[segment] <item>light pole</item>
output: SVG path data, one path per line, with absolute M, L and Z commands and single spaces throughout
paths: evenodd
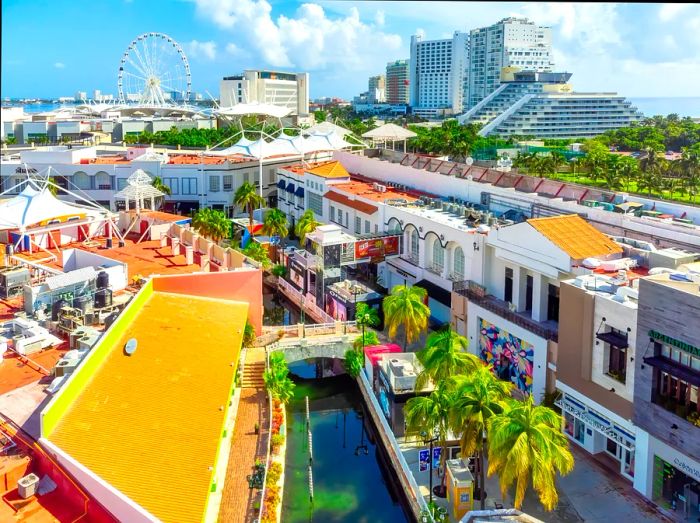
M 421 434 L 424 444 L 429 444 L 429 501 L 431 505 L 433 501 L 433 443 L 439 439 L 436 436 L 428 440 L 427 433 L 423 431 Z

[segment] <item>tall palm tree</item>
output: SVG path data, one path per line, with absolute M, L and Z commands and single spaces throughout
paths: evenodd
M 249 216 L 250 234 L 253 235 L 253 213 L 256 208 L 261 207 L 265 204 L 264 198 L 257 193 L 255 186 L 245 181 L 236 191 L 233 198 L 233 203 L 243 210 L 247 210 Z
M 558 498 L 555 482 L 556 472 L 564 476 L 573 470 L 574 460 L 569 448 L 568 440 L 561 430 L 563 417 L 548 407 L 534 405 L 531 395 L 524 401 L 508 400 L 504 406 L 503 411 L 492 416 L 488 423 L 489 444 L 488 453 L 489 463 L 488 474 L 498 473 L 501 490 L 504 496 L 510 486 L 515 483 L 515 508 L 521 507 L 530 478 L 544 508 L 549 511 L 553 510 L 557 504 Z
M 242 251 L 247 257 L 260 263 L 264 269 L 268 268 L 270 264 L 269 252 L 267 248 L 261 244 L 255 241 L 250 241 L 246 247 Z
M 452 404 L 453 400 L 447 382 L 441 382 L 434 391 L 427 396 L 419 396 L 411 398 L 405 403 L 404 410 L 406 429 L 406 434 L 410 436 L 436 437 L 438 446 L 442 448 L 440 466 L 443 470 L 447 456 L 446 443 L 449 427 L 450 413 L 453 408 Z M 443 474 L 441 486 L 444 488 L 446 474 Z M 434 458 L 429 456 L 430 461 Z
M 425 303 L 427 291 L 421 287 L 402 285 L 396 285 L 392 290 L 390 295 L 385 297 L 382 303 L 385 321 L 388 326 L 388 336 L 393 339 L 396 335 L 399 328 L 403 326 L 404 334 L 404 351 L 409 343 L 417 340 L 421 333 L 427 329 L 430 310 Z
M 263 222 L 262 233 L 271 237 L 278 236 L 280 244 L 283 248 L 283 243 L 289 232 L 286 214 L 278 209 L 270 209 L 265 215 Z
M 153 187 L 166 195 L 171 195 L 172 191 L 169 185 L 164 184 L 162 178 L 159 176 L 155 176 L 152 180 L 152 185 Z M 157 199 L 157 209 L 160 209 L 163 205 L 165 198 L 164 196 L 159 196 Z
M 202 235 L 217 243 L 222 239 L 230 236 L 231 228 L 231 222 L 222 211 L 219 211 L 208 208 L 204 208 L 197 211 L 193 217 L 192 222 L 192 226 Z
M 365 336 L 365 326 L 374 327 L 379 326 L 380 320 L 377 310 L 365 303 L 360 303 L 356 305 L 355 318 L 356 324 L 362 327 L 362 340 Z
M 621 157 L 617 155 L 611 154 L 608 158 L 606 166 L 603 172 L 603 176 L 606 188 L 610 190 L 618 190 L 622 185 L 622 166 Z
M 300 243 L 303 247 L 306 235 L 314 231 L 317 227 L 321 225 L 321 222 L 317 221 L 314 214 L 312 210 L 307 209 L 302 215 L 299 219 L 296 225 L 295 231 L 296 235 L 300 238 Z
M 634 157 L 624 156 L 619 159 L 620 165 L 620 177 L 624 180 L 625 184 L 625 189 L 629 191 L 629 185 L 631 180 L 637 176 L 639 172 L 639 163 Z
M 468 457 L 479 451 L 479 477 L 478 481 L 480 492 L 483 492 L 485 481 L 484 454 L 488 422 L 494 415 L 499 414 L 503 411 L 503 402 L 510 394 L 514 384 L 497 379 L 490 367 L 482 365 L 468 375 L 454 377 L 454 397 L 450 420 L 452 429 L 455 434 L 462 434 L 460 444 L 462 457 Z M 485 497 L 481 495 L 481 509 L 485 509 Z
M 484 364 L 477 356 L 467 352 L 468 342 L 467 338 L 455 332 L 448 325 L 447 329 L 431 333 L 427 338 L 425 347 L 416 354 L 424 369 L 419 375 L 416 381 L 416 390 L 421 390 L 430 381 L 437 383 L 455 376 L 463 374 L 470 374 Z

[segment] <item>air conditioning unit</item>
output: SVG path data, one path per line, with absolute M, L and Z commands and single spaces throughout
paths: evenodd
M 21 498 L 26 499 L 36 494 L 38 489 L 39 483 L 39 477 L 35 474 L 31 473 L 28 475 L 23 477 L 18 480 L 18 493 Z

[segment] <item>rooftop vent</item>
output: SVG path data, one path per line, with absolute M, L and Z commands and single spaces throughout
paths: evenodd
M 135 338 L 131 338 L 126 344 L 124 348 L 124 351 L 127 356 L 129 356 L 133 355 L 137 347 L 137 341 Z

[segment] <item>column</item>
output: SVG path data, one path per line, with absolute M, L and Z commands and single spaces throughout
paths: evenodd
M 518 313 L 526 309 L 526 299 L 527 273 L 525 269 L 521 267 L 513 267 L 513 274 L 514 278 L 513 285 L 513 303 L 516 305 Z
M 537 321 L 547 321 L 547 315 L 548 285 L 548 279 L 540 274 L 536 274 L 534 277 L 533 286 L 533 301 L 532 318 Z

